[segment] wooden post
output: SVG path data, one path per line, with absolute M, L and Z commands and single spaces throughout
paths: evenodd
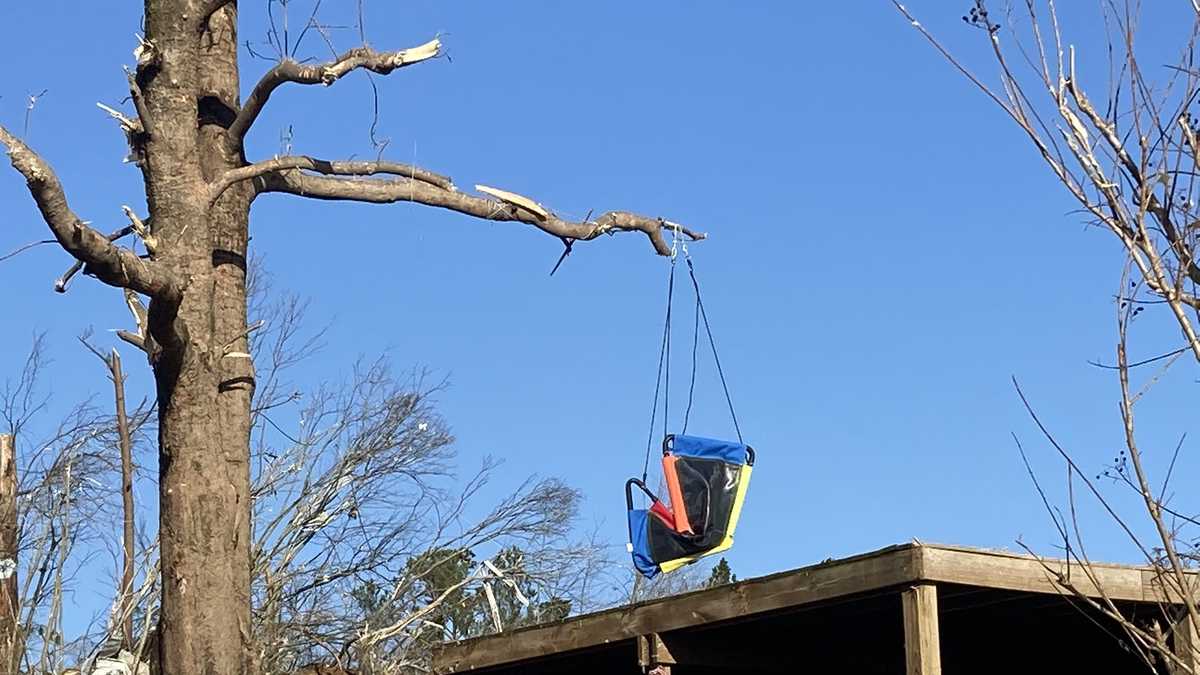
M 16 567 L 18 543 L 17 496 L 17 478 L 14 436 L 0 433 L 0 668 L 5 672 L 15 672 L 20 661 L 19 618 L 19 605 Z
M 659 634 L 652 633 L 637 638 L 639 664 L 646 673 L 655 673 L 659 675 L 671 675 L 671 666 L 677 663 L 670 650 L 666 645 Z
M 941 675 L 940 645 L 936 586 L 930 584 L 922 584 L 904 591 L 902 595 L 907 675 Z
M 1186 613 L 1173 627 L 1173 651 L 1182 663 L 1173 665 L 1170 672 L 1176 675 L 1188 675 L 1200 673 L 1200 632 Z
M 773 672 L 780 671 L 778 658 L 752 644 L 729 643 L 714 639 L 712 633 L 707 632 L 695 633 L 666 631 L 662 633 L 651 633 L 637 636 L 638 664 L 646 674 L 670 675 L 672 668 L 676 666 L 684 672 L 691 672 L 695 669 L 747 672 Z

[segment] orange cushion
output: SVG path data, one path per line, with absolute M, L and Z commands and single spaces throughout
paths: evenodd
M 670 455 L 665 455 L 663 459 L 663 468 L 668 490 L 671 507 L 675 519 L 674 526 L 676 531 L 683 534 L 695 534 L 689 521 L 676 467 L 677 457 Z

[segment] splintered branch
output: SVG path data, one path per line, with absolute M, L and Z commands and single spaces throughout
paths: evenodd
M 62 185 L 48 163 L 4 127 L 0 125 L 0 142 L 6 146 L 12 166 L 25 177 L 30 191 L 44 219 L 60 245 L 69 253 L 85 264 L 88 273 L 113 286 L 131 289 L 150 296 L 173 295 L 177 285 L 174 276 L 154 261 L 142 261 L 134 252 L 116 246 L 106 237 L 87 225 L 69 208 Z
M 666 256 L 672 254 L 666 233 L 674 232 L 693 241 L 704 239 L 705 235 L 668 221 L 623 211 L 610 211 L 596 218 L 578 222 L 564 220 L 549 212 L 529 198 L 493 188 L 482 188 L 499 199 L 494 200 L 468 194 L 410 178 L 372 179 L 367 180 L 313 175 L 291 169 L 264 172 L 254 181 L 258 192 L 285 193 L 317 199 L 379 203 L 411 202 L 446 209 L 485 220 L 523 222 L 559 238 L 584 241 L 621 231 L 643 232 L 650 240 L 657 253 Z
M 117 336 L 124 341 L 136 347 L 146 353 L 149 358 L 153 361 L 156 356 L 156 348 L 152 340 L 149 336 L 148 319 L 148 311 L 136 293 L 127 289 L 124 291 L 126 304 L 133 318 L 137 331 L 133 332 L 122 330 L 117 330 Z
M 136 134 L 145 133 L 140 120 L 135 118 L 130 118 L 116 109 L 97 101 L 96 106 L 105 112 L 116 121 L 124 133 L 128 136 L 132 136 Z
M 109 106 L 99 102 L 95 104 L 117 122 L 126 138 L 130 152 L 124 161 L 141 164 L 144 158 L 145 144 L 148 135 L 146 127 L 146 122 L 149 118 L 140 88 L 132 74 L 127 72 L 130 89 L 130 96 L 137 114 L 132 118 Z
M 265 106 L 275 89 L 286 83 L 331 85 L 352 71 L 360 69 L 386 76 L 397 69 L 434 58 L 440 54 L 441 42 L 437 38 L 413 48 L 389 52 L 380 52 L 368 47 L 359 47 L 346 52 L 329 62 L 307 65 L 285 58 L 264 75 L 255 87 L 229 129 L 229 138 L 236 143 L 243 138 Z

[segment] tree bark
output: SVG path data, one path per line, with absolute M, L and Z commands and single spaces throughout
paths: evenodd
M 159 628 L 159 657 L 163 674 L 232 675 L 255 672 L 251 644 L 249 554 L 249 402 L 254 382 L 249 360 L 235 355 L 245 352 L 245 249 L 248 203 L 243 190 L 232 189 L 209 210 L 207 178 L 240 162 L 240 150 L 226 149 L 222 127 L 237 104 L 236 4 L 231 2 L 202 24 L 198 0 L 153 0 L 146 3 L 146 38 L 154 53 L 139 66 L 138 78 L 148 118 L 144 173 L 155 238 L 161 243 L 162 258 L 185 279 L 178 299 L 153 297 L 149 310 L 149 330 L 161 350 L 154 363 L 159 412 L 162 597 Z

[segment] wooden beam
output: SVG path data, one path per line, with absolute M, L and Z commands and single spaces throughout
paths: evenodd
M 1181 663 L 1172 665 L 1170 672 L 1174 675 L 1192 675 L 1200 673 L 1200 632 L 1186 614 L 1173 626 L 1173 652 L 1179 659 Z
M 921 584 L 904 591 L 902 595 L 907 675 L 941 675 L 940 644 L 937 595 L 936 585 L 928 584 Z
M 1066 591 L 1053 582 L 1053 576 L 1039 560 L 1031 556 L 1010 553 L 973 550 L 939 546 L 919 545 L 919 572 L 922 582 L 949 583 L 1000 589 L 1040 593 L 1062 594 Z M 1106 594 L 1113 600 L 1139 602 L 1157 600 L 1159 595 L 1144 582 L 1144 568 L 1093 563 L 1091 570 Z M 1096 598 L 1101 594 L 1078 564 L 1068 565 L 1062 560 L 1045 560 L 1045 565 L 1055 572 L 1070 576 L 1072 583 L 1083 592 Z
M 634 642 L 638 636 L 751 617 L 759 614 L 864 592 L 913 584 L 916 580 L 913 546 L 903 545 L 880 550 L 873 553 L 693 593 L 579 617 L 556 624 L 440 646 L 433 651 L 433 671 L 441 675 L 512 663 L 624 641 Z
M 21 660 L 21 646 L 19 637 L 20 613 L 16 568 L 18 545 L 17 483 L 15 445 L 15 438 L 10 434 L 0 434 L 0 672 L 16 672 Z
M 1053 571 L 1071 572 L 1071 580 L 1087 594 L 1099 594 L 1079 567 L 1055 560 L 1040 561 L 1034 557 L 1009 552 L 913 543 L 718 588 L 575 618 L 562 623 L 435 647 L 433 661 L 434 673 L 442 675 L 518 662 L 621 642 L 635 643 L 638 636 L 659 632 L 668 643 L 676 631 L 714 623 L 730 621 L 860 593 L 891 588 L 900 589 L 919 584 L 950 584 L 1055 595 L 1067 593 L 1054 582 Z M 1090 566 L 1108 597 L 1116 601 L 1155 602 L 1167 598 L 1160 583 L 1153 583 L 1154 571 L 1144 567 L 1096 564 Z
M 1180 591 L 1174 573 L 1166 563 L 1161 567 L 1144 569 L 1142 573 L 1143 583 L 1143 592 L 1146 600 L 1165 604 L 1182 605 L 1184 596 Z M 1185 578 L 1189 581 L 1186 593 L 1195 603 L 1195 594 L 1200 588 L 1200 573 L 1193 571 L 1185 572 Z

